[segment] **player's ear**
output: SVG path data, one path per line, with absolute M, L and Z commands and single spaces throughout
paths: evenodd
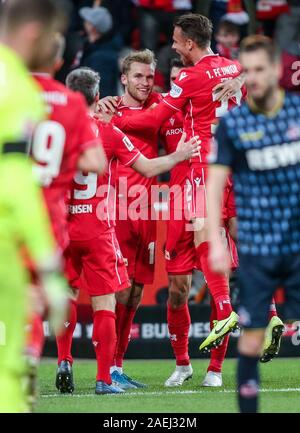
M 194 47 L 195 44 L 193 40 L 189 39 L 187 39 L 187 47 L 190 52 Z
M 121 77 L 121 83 L 125 86 L 126 86 L 128 82 L 127 77 L 125 74 L 122 74 Z
M 98 92 L 95 97 L 95 101 L 93 102 L 97 103 L 99 101 L 100 97 L 100 93 Z

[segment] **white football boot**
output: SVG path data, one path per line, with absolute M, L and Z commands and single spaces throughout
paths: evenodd
M 201 385 L 201 386 L 208 387 L 221 387 L 222 385 L 222 373 L 212 372 L 214 371 L 208 371 Z
M 176 366 L 175 370 L 170 377 L 166 380 L 165 385 L 167 387 L 183 386 L 184 381 L 191 379 L 193 374 L 193 370 L 191 364 L 187 365 L 189 366 Z

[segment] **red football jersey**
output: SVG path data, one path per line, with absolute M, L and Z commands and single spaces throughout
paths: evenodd
M 230 79 L 236 78 L 241 72 L 241 67 L 239 63 L 219 56 L 218 54 L 210 54 L 201 58 L 197 64 L 188 68 L 182 70 L 172 85 L 171 91 L 153 110 L 149 111 L 142 116 L 137 116 L 124 123 L 123 119 L 118 119 L 118 126 L 127 133 L 128 131 L 146 129 L 154 125 L 159 126 L 168 119 L 173 116 L 174 112 L 182 110 L 184 118 L 184 130 L 187 134 L 188 139 L 198 134 L 201 143 L 200 153 L 199 157 L 193 158 L 192 162 L 198 163 L 206 165 L 213 131 L 218 118 L 225 114 L 232 104 L 239 104 L 246 90 L 240 90 L 230 101 L 226 100 L 221 102 L 216 101 L 216 94 L 212 91 L 216 85 Z
M 137 149 L 146 157 L 150 159 L 158 157 L 158 145 L 157 128 L 155 125 L 154 128 L 144 128 L 143 130 L 133 131 L 127 134 L 129 138 Z M 126 123 L 130 119 L 135 117 L 139 113 L 143 112 L 153 105 L 159 103 L 161 96 L 159 93 L 152 93 L 148 98 L 144 105 L 140 107 L 131 107 L 124 105 L 122 97 L 119 98 L 117 110 L 117 114 L 112 121 L 118 126 L 119 119 Z M 128 192 L 130 188 L 137 185 L 141 185 L 145 187 L 150 198 L 151 186 L 156 183 L 156 177 L 151 178 L 147 178 L 138 173 L 128 166 L 124 166 L 119 160 L 117 168 L 117 179 L 126 178 L 127 182 Z M 122 206 L 123 202 L 127 207 L 136 198 L 134 193 L 134 197 L 127 197 L 127 201 L 123 201 L 123 194 L 118 192 L 118 204 Z M 147 199 L 147 201 L 147 207 L 149 204 Z M 117 190 L 118 188 L 118 182 L 117 184 Z
M 115 222 L 116 180 L 116 164 L 118 160 L 126 167 L 132 165 L 140 155 L 139 150 L 135 148 L 129 139 L 117 128 L 109 124 L 105 124 L 94 118 L 94 122 L 97 126 L 108 161 L 108 169 L 102 176 L 98 176 L 94 173 L 85 173 L 78 171 L 73 179 L 69 203 L 69 234 L 71 240 L 87 240 L 97 237 L 101 232 L 114 231 Z
M 52 223 L 54 234 L 60 247 L 64 249 L 68 243 L 67 228 L 67 214 L 65 204 L 65 198 L 76 169 L 79 156 L 85 149 L 100 145 L 100 141 L 93 130 L 92 122 L 88 115 L 87 106 L 82 95 L 67 88 L 47 74 L 33 74 L 42 89 L 42 96 L 48 107 L 49 117 L 38 125 L 35 131 L 31 147 L 32 155 L 37 164 L 35 169 L 42 187 Z

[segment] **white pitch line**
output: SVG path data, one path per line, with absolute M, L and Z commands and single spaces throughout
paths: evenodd
M 117 394 L 118 398 L 122 397 L 139 396 L 158 396 L 188 394 L 207 394 L 207 391 L 203 391 L 201 390 L 197 391 L 189 390 L 183 390 L 181 391 L 177 391 L 155 392 L 131 392 L 118 395 Z M 47 394 L 41 394 L 40 397 L 43 398 L 56 398 L 60 397 L 75 398 L 94 397 L 96 393 L 88 393 L 84 394 L 79 394 L 69 395 L 55 394 L 51 395 Z M 296 392 L 300 392 L 300 388 L 284 388 L 282 389 L 260 389 L 260 393 L 277 393 Z M 228 393 L 232 394 L 238 392 L 235 390 L 219 390 L 218 393 L 220 394 L 224 394 Z M 108 394 L 109 397 L 113 395 Z M 116 396 L 116 394 L 112 396 Z

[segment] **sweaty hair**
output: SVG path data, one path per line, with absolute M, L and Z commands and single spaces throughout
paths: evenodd
M 142 50 L 134 52 L 129 53 L 122 61 L 121 68 L 121 72 L 126 75 L 129 71 L 131 66 L 131 64 L 135 62 L 149 65 L 154 64 L 152 65 L 156 66 L 156 60 L 152 51 L 148 49 L 144 49 L 146 50 Z
M 210 45 L 212 34 L 213 29 L 211 21 L 206 17 L 202 15 L 190 13 L 181 16 L 175 19 L 174 26 L 181 28 L 183 35 L 188 39 L 190 39 L 196 43 L 198 47 L 202 49 L 206 48 Z
M 0 23 L 6 27 L 9 31 L 13 31 L 27 22 L 36 21 L 42 24 L 43 27 L 48 28 L 53 27 L 55 30 L 63 32 L 66 28 L 67 20 L 64 10 L 59 4 L 57 0 L 7 0 L 2 6 L 0 10 Z
M 243 39 L 240 46 L 240 54 L 245 53 L 254 52 L 260 50 L 262 50 L 266 52 L 268 56 L 271 63 L 277 63 L 280 59 L 280 52 L 279 48 L 269 37 L 261 35 L 252 35 Z
M 74 91 L 78 91 L 83 94 L 85 98 L 88 105 L 91 106 L 95 101 L 97 94 L 99 93 L 100 75 L 96 72 L 90 68 L 86 67 L 82 67 L 74 70 L 67 75 L 66 80 L 66 86 Z

